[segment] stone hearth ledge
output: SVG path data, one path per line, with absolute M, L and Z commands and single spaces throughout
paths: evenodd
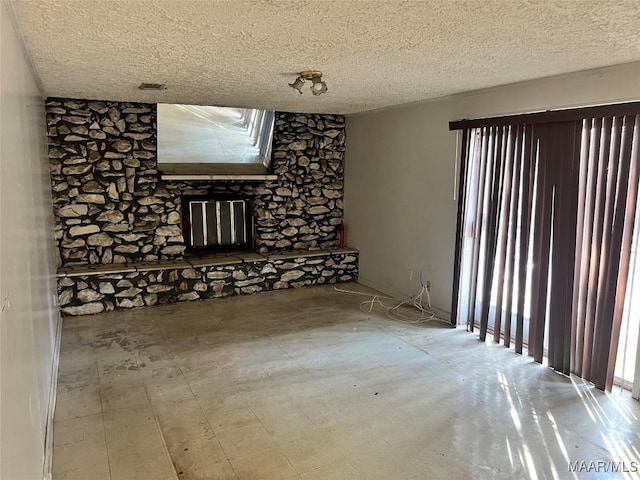
M 354 281 L 358 279 L 358 251 L 351 248 L 337 248 L 329 250 L 295 250 L 263 254 L 252 252 L 216 253 L 173 260 L 102 265 L 90 265 L 59 268 L 57 273 L 58 281 L 59 304 L 63 315 L 83 315 L 115 310 L 210 298 L 218 298 L 242 294 L 331 283 Z

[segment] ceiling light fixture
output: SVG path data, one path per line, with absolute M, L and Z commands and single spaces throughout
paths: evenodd
M 294 82 L 288 85 L 302 94 L 302 88 L 305 83 L 305 80 L 311 80 L 312 84 L 310 88 L 311 92 L 316 96 L 326 92 L 328 89 L 326 83 L 322 79 L 322 72 L 313 70 L 306 71 L 300 72 L 298 76 Z

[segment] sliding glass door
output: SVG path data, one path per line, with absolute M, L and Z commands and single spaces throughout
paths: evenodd
M 464 128 L 464 138 L 457 237 L 453 313 L 455 320 L 479 331 L 480 338 L 515 346 L 516 353 L 526 352 L 539 363 L 546 356 L 551 367 L 565 374 L 574 373 L 594 382 L 598 388 L 611 390 L 617 357 L 630 358 L 637 354 L 638 301 L 634 295 L 635 275 L 637 235 L 636 223 L 640 169 L 640 103 L 490 119 L 452 122 L 451 128 Z M 635 371 L 635 361 L 618 362 L 620 379 L 631 378 L 627 372 Z
M 615 373 L 615 383 L 623 388 L 632 389 L 634 398 L 638 399 L 640 395 L 640 353 L 639 345 L 640 339 L 640 239 L 640 207 L 636 211 L 635 228 L 631 250 L 631 256 L 629 264 L 628 286 L 621 326 L 620 341 L 616 362 Z

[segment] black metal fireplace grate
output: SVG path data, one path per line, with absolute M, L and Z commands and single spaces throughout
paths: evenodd
M 186 235 L 189 246 L 193 249 L 212 249 L 230 247 L 246 248 L 251 246 L 252 238 L 252 226 L 249 200 L 189 200 L 187 204 L 188 222 Z

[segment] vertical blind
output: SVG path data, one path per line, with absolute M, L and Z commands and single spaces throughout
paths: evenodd
M 524 346 L 536 362 L 542 362 L 546 352 L 550 367 L 565 374 L 574 373 L 592 382 L 600 389 L 611 389 L 624 302 L 636 207 L 638 202 L 640 113 L 640 102 L 627 104 L 478 120 L 451 122 L 450 129 L 463 129 L 463 148 L 454 275 L 453 321 L 466 324 L 471 332 L 477 328 L 481 339 L 491 338 L 523 354 Z

